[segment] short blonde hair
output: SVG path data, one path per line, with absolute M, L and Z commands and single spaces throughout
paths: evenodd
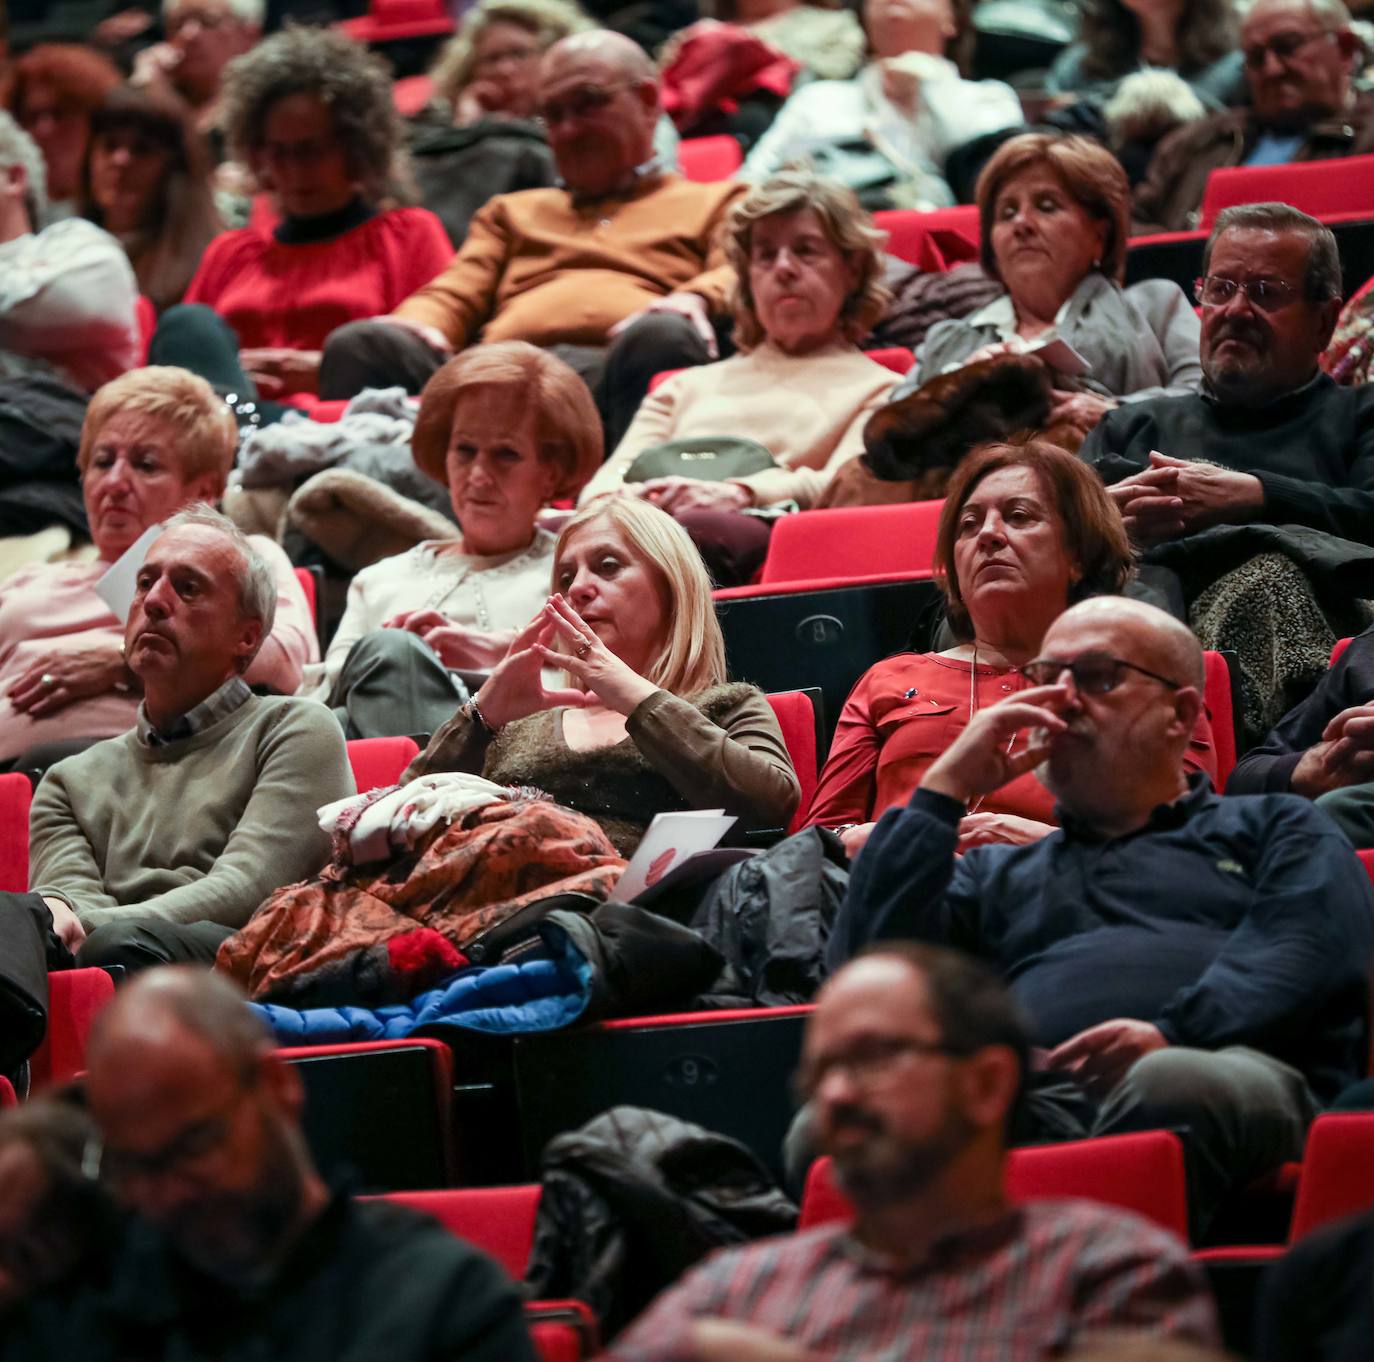
M 586 383 L 569 365 L 548 351 L 521 340 L 470 347 L 443 365 L 428 381 L 422 393 L 411 445 L 416 466 L 437 482 L 447 484 L 446 458 L 457 405 L 465 394 L 479 388 L 515 388 L 525 393 L 534 418 L 539 457 L 559 470 L 560 480 L 553 497 L 573 497 L 603 463 L 604 441 L 602 423 Z
M 1067 193 L 1091 216 L 1108 225 L 1099 267 L 1101 274 L 1121 284 L 1124 279 L 1131 199 L 1129 182 L 1120 161 L 1102 145 L 1086 137 L 1030 133 L 1007 140 L 989 160 L 978 178 L 976 192 L 981 234 L 980 261 L 986 274 L 1002 283 L 993 251 L 992 233 L 998 196 L 1007 183 L 1027 170 L 1046 167 L 1061 181 Z
M 91 399 L 82 428 L 77 465 L 82 474 L 87 470 L 93 447 L 107 421 L 116 414 L 135 413 L 165 424 L 176 436 L 170 447 L 186 480 L 214 473 L 222 486 L 233 466 L 238 440 L 237 423 L 228 406 L 206 380 L 184 369 L 171 366 L 149 366 L 129 371 L 102 386 Z
M 570 537 L 588 525 L 604 518 L 620 531 L 641 560 L 649 566 L 658 580 L 668 624 L 668 634 L 660 654 L 645 673 L 645 679 L 676 696 L 694 695 L 726 680 L 724 645 L 711 592 L 711 583 L 699 552 L 684 528 L 665 512 L 637 498 L 619 496 L 597 500 L 576 515 L 564 525 L 555 546 L 552 590 L 558 591 L 558 569 Z
M 817 214 L 829 240 L 858 267 L 858 278 L 841 311 L 839 324 L 843 336 L 857 344 L 882 315 L 892 295 L 883 282 L 885 233 L 879 231 L 850 188 L 803 167 L 788 165 L 754 188 L 733 206 L 726 221 L 724 249 L 737 278 L 732 300 L 735 317 L 734 342 L 739 350 L 749 351 L 767 337 L 757 314 L 749 277 L 753 229 L 759 221 L 776 215 L 797 213 L 810 207 Z
M 485 30 L 494 23 L 509 23 L 534 34 L 542 51 L 570 34 L 591 30 L 595 26 L 577 5 L 565 0 L 479 0 L 478 4 L 467 11 L 457 32 L 444 47 L 431 72 L 435 94 L 451 105 L 471 80 L 475 67 L 477 42 Z

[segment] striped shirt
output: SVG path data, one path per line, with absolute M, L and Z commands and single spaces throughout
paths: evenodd
M 210 695 L 178 719 L 168 732 L 160 733 L 148 719 L 144 704 L 140 703 L 136 717 L 136 735 L 139 742 L 146 747 L 158 747 L 193 737 L 234 712 L 252 696 L 252 691 L 242 677 L 236 675 L 226 681 Z
M 618 1338 L 606 1356 L 619 1362 L 690 1362 L 689 1325 L 697 1317 L 718 1317 L 760 1328 L 832 1362 L 1031 1362 L 1060 1354 L 1088 1331 L 1138 1331 L 1210 1344 L 1218 1342 L 1214 1309 L 1204 1278 L 1179 1240 L 1128 1212 L 1083 1201 L 1044 1200 L 1025 1203 L 996 1221 L 936 1242 L 924 1264 L 899 1271 L 857 1242 L 842 1224 L 718 1252 L 664 1294 Z

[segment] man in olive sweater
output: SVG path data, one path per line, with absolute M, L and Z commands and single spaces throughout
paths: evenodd
M 243 925 L 267 893 L 318 871 L 329 849 L 314 810 L 355 790 L 342 733 L 329 710 L 305 700 L 254 696 L 241 678 L 271 626 L 277 589 L 271 569 L 229 521 L 205 507 L 173 516 L 140 567 L 125 634 L 126 658 L 144 693 L 135 729 L 52 766 L 37 789 L 31 811 L 30 886 L 52 914 L 53 929 L 82 965 L 120 964 L 131 969 L 165 962 L 212 962 L 221 942 Z

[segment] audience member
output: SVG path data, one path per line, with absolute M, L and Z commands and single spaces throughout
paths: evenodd
M 320 390 L 327 397 L 350 396 L 364 388 L 400 383 L 417 392 L 448 355 L 474 342 L 520 339 L 551 347 L 584 376 L 598 397 L 612 446 L 624 434 L 654 373 L 703 362 L 717 351 L 711 318 L 725 313 L 732 277 L 718 239 L 727 207 L 742 188 L 731 183 L 695 184 L 660 168 L 652 148 L 660 101 L 652 63 L 631 41 L 613 33 L 597 31 L 569 36 L 549 49 L 540 67 L 539 106 L 563 187 L 497 196 L 476 214 L 462 249 L 444 272 L 385 317 L 340 329 L 326 346 Z
M 981 710 L 1032 685 L 1019 670 L 1038 655 L 1046 629 L 1074 602 L 1093 596 L 1119 593 L 1133 576 L 1132 554 L 1119 513 L 1092 472 L 1069 453 L 1043 441 L 983 446 L 960 465 L 947 490 L 937 535 L 935 567 L 955 645 L 941 652 L 899 654 L 875 664 L 857 682 L 841 713 L 806 821 L 838 830 L 852 859 L 865 844 L 878 816 L 905 804 L 933 764 Z M 1050 792 L 1028 771 L 977 800 L 959 823 L 959 850 L 991 842 L 1025 843 L 1051 832 L 1055 817 Z M 1183 768 L 1216 774 L 1207 719 L 1200 714 Z
M 116 240 L 89 222 L 78 220 L 57 222 L 39 231 L 47 203 L 44 165 L 35 142 L 6 113 L 0 112 L 0 364 L 9 373 L 17 360 L 42 362 L 84 390 L 92 390 L 137 364 L 140 345 L 136 315 L 137 285 L 128 261 Z
M 1301 1155 L 1306 1129 L 1319 1107 L 1364 1070 L 1367 972 L 1374 955 L 1374 889 L 1342 834 L 1306 801 L 1277 795 L 1221 800 L 1201 775 L 1183 778 L 1181 760 L 1201 707 L 1202 659 L 1197 641 L 1178 620 L 1140 602 L 1102 597 L 1070 608 L 1046 631 L 1040 656 L 1024 668 L 1034 687 L 981 711 L 927 772 L 907 808 L 884 814 L 856 865 L 830 947 L 837 962 L 874 937 L 912 937 L 963 948 L 995 965 L 1029 1013 L 1048 1068 L 1100 1101 L 1091 1133 L 1160 1128 L 1182 1131 L 1188 1158 L 1190 1215 L 1201 1233 L 1225 1192 Z M 1056 799 L 1061 830 L 1025 847 L 976 847 L 957 858 L 959 824 L 970 803 L 1043 763 L 1043 778 Z
M 686 532 L 663 512 L 638 500 L 617 498 L 584 509 L 563 527 L 554 551 L 553 594 L 470 702 L 460 708 L 404 773 L 403 781 L 437 770 L 474 770 L 499 784 L 536 786 L 560 803 L 596 818 L 620 853 L 629 855 L 655 814 L 679 808 L 722 808 L 745 828 L 785 828 L 797 806 L 799 787 L 773 711 L 755 686 L 725 682 L 724 648 L 705 569 Z M 568 688 L 548 690 L 541 676 L 545 667 L 567 671 Z
M 197 129 L 208 136 L 216 133 L 226 64 L 253 48 L 261 36 L 265 12 L 265 0 L 163 0 L 162 13 L 166 41 L 142 49 L 135 61 L 132 82 L 175 95 L 189 106 Z
M 34 231 L 52 219 L 75 215 L 89 143 L 91 114 L 120 82 L 119 72 L 108 59 L 93 49 L 78 44 L 46 43 L 34 47 L 15 61 L 9 72 L 6 106 L 22 128 L 34 139 L 46 164 L 48 201 L 45 218 L 33 222 Z
M 1023 111 L 1016 95 L 1003 81 L 965 81 L 945 52 L 956 31 L 952 0 L 865 0 L 864 21 L 869 40 L 869 60 L 853 79 L 816 81 L 798 86 L 748 156 L 741 177 L 755 183 L 766 179 L 795 158 L 812 156 L 823 171 L 834 161 L 834 174 L 841 174 L 847 161 L 856 168 L 855 180 L 869 180 L 879 159 L 888 163 L 891 184 L 882 203 L 870 202 L 870 184 L 850 181 L 872 207 L 929 207 L 954 203 L 954 195 L 942 173 L 945 160 L 954 148 L 982 135 L 1021 124 Z M 855 149 L 867 144 L 871 148 L 861 156 Z
M 1129 190 L 1120 162 L 1101 146 L 1085 138 L 1027 133 L 1000 146 L 978 178 L 982 268 L 1005 285 L 1006 293 L 972 314 L 932 326 L 915 368 L 894 395 L 894 402 L 953 368 L 1055 339 L 1067 342 L 1090 366 L 1081 377 L 1049 366 L 1056 394 L 1049 423 L 1086 433 L 1115 408 L 1169 393 L 1196 392 L 1202 382 L 1197 353 L 1200 324 L 1184 293 L 1170 280 L 1151 279 L 1123 288 Z
M 1238 165 L 1257 166 L 1342 157 L 1374 151 L 1374 92 L 1355 92 L 1351 80 L 1361 43 L 1350 28 L 1350 15 L 1341 0 L 1256 0 L 1245 15 L 1241 32 L 1241 49 L 1250 98 L 1248 105 L 1192 122 L 1164 138 L 1151 158 L 1145 180 L 1135 190 L 1134 217 L 1144 230 L 1180 230 L 1196 226 L 1207 179 L 1213 170 Z
M 1357 848 L 1374 848 L 1374 708 L 1374 628 L 1352 639 L 1338 661 L 1325 672 L 1312 694 L 1284 717 L 1259 746 L 1246 754 L 1233 771 L 1227 785 L 1228 793 L 1290 792 L 1312 799 L 1338 824 Z
M 118 86 L 92 114 L 90 150 L 82 184 L 81 214 L 116 236 L 129 256 L 140 290 L 160 311 L 181 300 L 209 242 L 223 229 L 208 180 L 209 168 L 202 137 L 191 127 L 184 107 L 172 98 Z
M 862 63 L 866 36 L 856 16 L 848 7 L 832 8 L 826 4 L 813 4 L 803 0 L 717 0 L 714 9 L 716 18 L 737 24 L 799 63 L 809 77 L 827 80 L 841 80 L 850 78 Z
M 130 969 L 172 961 L 211 962 L 218 947 L 272 890 L 312 874 L 329 851 L 313 810 L 354 791 L 342 734 L 328 711 L 306 700 L 254 695 L 242 677 L 271 630 L 278 590 L 272 567 L 228 520 L 207 508 L 192 508 L 170 518 L 140 567 L 125 632 L 126 663 L 144 689 L 135 728 L 50 768 L 35 792 L 31 815 L 30 884 L 51 909 L 57 934 L 83 965 L 121 964 Z
M 535 1362 L 518 1292 L 493 1262 L 433 1220 L 390 1204 L 355 1200 L 330 1189 L 314 1166 L 300 1123 L 304 1097 L 299 1073 L 275 1052 L 271 1038 L 232 984 L 207 971 L 160 969 L 124 987 L 94 1023 L 88 1053 L 87 1091 L 101 1139 L 97 1145 L 101 1178 L 132 1212 L 105 1281 L 86 1282 L 20 1320 L 6 1359 L 136 1357 L 147 1362 L 271 1357 L 277 1362 Z
M 1137 71 L 1162 69 L 1176 72 L 1211 106 L 1236 106 L 1247 100 L 1243 55 L 1239 48 L 1236 15 L 1230 0 L 1196 0 L 1186 5 L 1155 5 L 1135 0 L 1092 0 L 1080 11 L 1078 39 L 1062 50 L 1051 65 L 1044 84 L 1051 93 L 1091 93 L 1106 97 L 1125 77 Z
M 717 584 L 748 582 L 766 554 L 772 521 L 742 512 L 792 501 L 804 509 L 814 503 L 838 467 L 863 451 L 863 428 L 872 412 L 884 403 L 897 381 L 893 372 L 865 356 L 857 347 L 884 307 L 882 238 L 849 189 L 802 170 L 788 170 L 756 187 L 730 210 L 724 245 L 737 277 L 734 342 L 745 354 L 675 375 L 647 397 L 618 448 L 581 493 L 583 504 L 613 491 L 639 495 L 679 518 L 699 546 Z M 640 477 L 646 459 L 651 465 L 665 442 L 728 438 L 755 440 L 772 457 L 766 466 L 727 479 L 693 476 L 698 461 L 677 462 L 682 474 Z
M 238 436 L 232 415 L 204 381 L 181 369 L 154 367 L 132 371 L 99 390 L 87 411 L 78 458 L 86 516 L 97 552 L 96 560 L 31 564 L 0 583 L 0 765 L 26 772 L 124 731 L 134 723 L 138 706 L 137 681 L 125 661 L 122 624 L 95 589 L 105 573 L 147 530 L 195 501 L 218 502 L 233 461 Z M 318 658 L 315 628 L 295 571 L 279 545 L 260 535 L 252 541 L 276 580 L 276 619 L 246 674 L 247 682 L 290 695 L 300 685 L 304 665 Z
M 1198 294 L 1202 307 L 1201 359 L 1206 393 L 1136 403 L 1108 416 L 1079 451 L 1109 484 L 1134 540 L 1143 547 L 1158 546 L 1149 557 L 1183 575 L 1189 623 L 1208 647 L 1236 650 L 1241 673 L 1243 722 L 1255 741 L 1315 684 L 1338 633 L 1350 633 L 1349 588 L 1321 589 L 1333 562 L 1344 563 L 1357 545 L 1374 546 L 1374 389 L 1339 387 L 1317 367 L 1340 307 L 1340 260 L 1331 230 L 1285 204 L 1260 204 L 1224 210 L 1205 248 Z
M 474 213 L 495 195 L 554 185 L 554 159 L 536 119 L 539 58 L 555 42 L 592 24 L 570 0 L 481 0 L 463 16 L 458 32 L 445 48 L 431 73 L 435 90 L 432 112 L 411 144 L 411 153 L 423 203 L 440 217 L 455 249 L 462 245 Z
M 986 968 L 951 951 L 896 943 L 863 955 L 825 984 L 807 1028 L 796 1082 L 813 1107 L 820 1150 L 832 1158 L 834 1176 L 855 1207 L 855 1220 L 720 1252 L 663 1295 L 612 1344 L 607 1356 L 617 1362 L 693 1362 L 705 1357 L 796 1362 L 891 1355 L 897 1338 L 901 1355 L 939 1362 L 975 1354 L 988 1360 L 1059 1355 L 1090 1331 L 1115 1328 L 1211 1343 L 1216 1336 L 1213 1309 L 1205 1283 L 1181 1242 L 1128 1213 L 1078 1201 L 1039 1200 L 1012 1207 L 1003 1188 L 1007 1128 L 1031 1059 L 1025 1025 L 1004 988 Z M 733 1333 L 732 1347 L 711 1349 L 713 1334 L 728 1323 L 749 1328 Z
M 584 382 L 555 356 L 521 341 L 471 349 L 449 361 L 425 386 L 412 444 L 415 461 L 427 475 L 447 484 L 461 532 L 457 539 L 429 541 L 364 569 L 351 582 L 345 611 L 325 658 L 316 698 L 329 699 L 349 738 L 433 733 L 451 714 L 467 689 L 455 685 L 451 672 L 487 672 L 503 658 L 519 631 L 546 600 L 554 557 L 555 535 L 536 526 L 535 516 L 551 499 L 573 495 L 603 457 L 600 421 Z
M 395 206 L 407 196 L 398 160 L 401 132 L 386 65 L 340 32 L 294 27 L 278 33 L 235 61 L 225 73 L 224 119 L 230 145 L 275 196 L 283 217 L 271 231 L 250 227 L 224 234 L 211 243 L 186 293 L 187 305 L 163 317 L 149 357 L 185 364 L 224 389 L 275 399 L 316 390 L 322 348 L 329 333 L 345 322 L 387 310 L 439 273 L 452 254 L 439 221 L 424 208 Z

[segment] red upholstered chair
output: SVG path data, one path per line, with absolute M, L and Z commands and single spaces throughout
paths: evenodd
M 418 753 L 418 745 L 410 737 L 381 737 L 351 740 L 346 745 L 358 792 L 365 792 L 372 789 L 396 784 L 403 770 Z
M 141 293 L 136 300 L 136 319 L 139 331 L 141 349 L 140 364 L 146 364 L 149 346 L 157 324 L 157 310 L 151 299 Z
M 398 112 L 404 117 L 411 117 L 420 112 L 433 96 L 433 81 L 429 75 L 421 74 L 395 80 L 392 85 L 393 102 Z
M 866 351 L 868 358 L 887 367 L 900 376 L 904 376 L 915 366 L 915 353 L 909 349 L 902 347 L 889 347 Z
M 538 1183 L 523 1185 L 388 1193 L 383 1199 L 407 1206 L 432 1216 L 453 1234 L 468 1241 L 498 1261 L 512 1278 L 518 1281 L 523 1277 L 531 1250 L 541 1189 Z
M 700 183 L 729 180 L 743 163 L 742 150 L 737 140 L 730 136 L 721 135 L 681 140 L 678 149 L 678 159 L 681 172 L 688 180 Z
M 526 1318 L 534 1344 L 542 1362 L 577 1362 L 594 1356 L 598 1350 L 599 1332 L 595 1318 L 589 1308 L 582 1302 L 574 1300 L 528 1302 L 525 1307 Z
M 1226 782 L 1237 761 L 1237 749 L 1231 676 L 1226 657 L 1220 652 L 1208 650 L 1204 652 L 1205 677 L 1204 700 L 1211 723 L 1217 768 L 1216 789 L 1220 792 L 1224 791 Z
M 780 518 L 774 527 L 760 578 L 760 585 L 860 579 L 878 576 L 930 577 L 942 500 L 880 506 L 839 508 L 801 512 Z M 732 588 L 738 594 L 757 594 L 756 588 Z
M 873 214 L 875 225 L 889 234 L 887 252 L 928 272 L 941 272 L 955 265 L 977 260 L 981 235 L 978 208 L 972 204 L 927 211 L 905 210 L 882 210 Z
M 1329 660 L 1329 666 L 1334 666 L 1353 640 L 1350 638 L 1342 638 L 1336 642 L 1332 650 Z
M 17 1095 L 9 1079 L 0 1075 L 0 1110 L 18 1105 Z
M 1009 1198 L 1018 1203 L 1034 1199 L 1076 1197 L 1130 1210 L 1185 1239 L 1188 1235 L 1185 1174 L 1181 1141 L 1169 1131 L 1150 1131 L 1010 1150 L 1006 1164 L 1006 1187 Z M 852 1208 L 834 1183 L 828 1159 L 819 1159 L 811 1167 L 803 1195 L 799 1224 L 801 1230 L 853 1216 Z
M 454 21 L 444 0 L 370 0 L 367 14 L 355 18 L 340 20 L 335 26 L 342 29 L 359 43 L 382 43 L 408 39 L 442 36 L 454 32 Z
M 311 614 L 312 621 L 318 629 L 318 600 L 317 581 L 315 573 L 311 569 L 299 567 L 295 569 L 295 574 L 301 587 Z
M 98 967 L 53 972 L 48 975 L 49 993 L 49 1019 L 44 1041 L 30 1059 L 31 1086 L 34 1090 L 51 1083 L 65 1082 L 85 1070 L 86 1041 L 95 1016 L 114 996 L 114 983 L 110 974 Z
M 1238 205 L 1274 201 L 1284 202 L 1317 217 L 1358 213 L 1374 217 L 1374 155 L 1256 167 L 1237 167 L 1211 171 L 1201 205 L 1201 226 L 1209 229 L 1222 209 Z
M 777 719 L 801 789 L 799 804 L 787 831 L 793 833 L 800 830 L 816 788 L 819 765 L 816 704 L 819 691 L 797 691 L 770 693 L 767 697 Z
M 1333 1220 L 1374 1207 L 1374 1112 L 1333 1112 L 1318 1117 L 1309 1130 L 1295 1201 L 1289 1239 L 1292 1243 Z
M 29 814 L 32 793 L 32 787 L 27 776 L 17 773 L 0 775 L 0 889 L 18 893 L 26 892 L 28 886 Z

